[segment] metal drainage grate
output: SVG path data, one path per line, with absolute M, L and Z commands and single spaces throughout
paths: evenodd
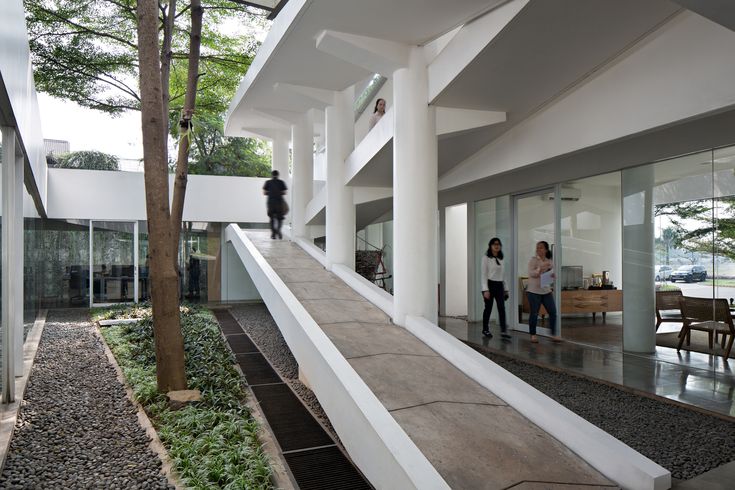
M 236 358 L 245 376 L 247 383 L 252 386 L 257 385 L 275 383 L 282 383 L 282 380 L 261 353 L 251 353 L 249 354 L 236 354 Z
M 233 334 L 243 334 L 243 329 L 239 324 L 232 316 L 228 311 L 224 310 L 212 310 L 219 323 L 222 330 L 226 335 Z
M 335 444 L 333 440 L 319 424 L 286 384 L 276 384 L 251 387 L 281 447 L 284 452 Z
M 242 354 L 255 353 L 259 352 L 258 348 L 256 347 L 247 335 L 243 333 L 244 334 L 234 334 L 225 336 L 228 342 L 233 353 L 238 354 Z
M 336 444 L 329 435 L 275 371 L 256 346 L 227 310 L 214 311 L 216 316 L 227 339 L 280 447 L 285 460 L 300 490 L 357 490 L 373 488 Z
M 284 456 L 301 490 L 359 490 L 372 488 L 339 449 L 335 446 L 288 453 Z

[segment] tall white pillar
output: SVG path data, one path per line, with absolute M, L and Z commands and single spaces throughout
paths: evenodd
M 654 170 L 651 165 L 624 170 L 622 174 L 623 213 L 623 317 L 624 321 L 623 336 L 623 348 L 625 352 L 654 353 L 656 344 L 655 333 L 654 230 L 653 196 Z
M 280 179 L 286 184 L 288 191 L 284 198 L 291 208 L 291 180 L 289 170 L 289 135 L 286 133 L 279 133 L 273 138 L 272 145 L 272 169 L 278 171 L 280 175 Z M 291 212 L 285 218 L 284 224 L 288 224 L 291 220 Z
M 292 238 L 306 236 L 306 228 L 305 217 L 306 208 L 313 196 L 313 175 L 314 159 L 313 148 L 314 132 L 312 111 L 307 111 L 292 128 L 293 164 L 291 201 L 292 229 Z
M 14 244 L 12 261 L 14 297 L 14 310 L 16 317 L 13 323 L 15 330 L 14 336 L 15 368 L 15 377 L 23 376 L 23 368 L 24 360 L 23 356 L 24 334 L 24 222 L 23 207 L 24 185 L 24 156 L 17 148 L 15 154 L 14 183 L 13 181 L 15 215 L 12 226 Z
M 331 269 L 332 264 L 342 264 L 352 269 L 355 267 L 355 239 L 356 227 L 355 208 L 352 187 L 344 185 L 345 173 L 345 161 L 354 147 L 354 114 L 353 110 L 354 88 L 350 87 L 344 91 L 335 94 L 335 105 L 327 107 L 325 112 L 327 176 L 326 225 L 326 248 L 327 268 Z
M 428 80 L 426 63 L 418 46 L 411 49 L 408 66 L 395 71 L 393 82 L 394 131 L 393 158 L 394 272 L 394 322 L 403 326 L 407 315 L 421 316 L 435 322 L 437 318 L 438 243 L 437 220 L 438 198 L 438 159 L 434 109 L 428 105 Z
M 15 401 L 15 375 L 22 375 L 23 283 L 23 164 L 22 155 L 16 154 L 16 133 L 13 127 L 2 127 L 3 156 L 2 171 L 2 228 L 1 232 L 2 252 L 2 362 L 2 401 L 6 403 Z

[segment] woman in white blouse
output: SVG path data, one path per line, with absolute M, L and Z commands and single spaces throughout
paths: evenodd
M 539 241 L 536 245 L 536 255 L 530 259 L 528 266 L 528 273 L 529 277 L 526 290 L 530 307 L 529 324 L 529 331 L 532 343 L 537 343 L 536 329 L 538 316 L 541 304 L 549 315 L 549 323 L 552 334 L 552 341 L 562 341 L 556 334 L 556 309 L 553 296 L 552 288 L 548 285 L 541 286 L 541 275 L 553 270 L 554 266 L 549 245 L 546 241 Z
M 369 123 L 369 130 L 371 130 L 379 121 L 385 113 L 386 103 L 385 99 L 379 98 L 376 102 L 373 114 L 370 118 Z
M 501 337 L 505 340 L 510 339 L 510 335 L 507 332 L 506 315 L 504 302 L 508 295 L 504 285 L 504 274 L 502 244 L 499 238 L 495 237 L 490 240 L 486 254 L 482 258 L 482 292 L 484 301 L 483 322 L 482 334 L 492 339 L 492 335 L 489 329 L 489 320 L 493 306 L 493 299 L 497 303 L 498 313 L 501 332 Z

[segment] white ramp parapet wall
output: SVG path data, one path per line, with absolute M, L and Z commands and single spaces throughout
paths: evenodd
M 424 318 L 408 316 L 406 322 L 406 329 L 475 381 L 492 392 L 542 429 L 573 451 L 598 471 L 624 489 L 637 490 L 665 490 L 671 488 L 671 476 L 670 472 L 521 380 Z
M 329 339 L 240 228 L 232 223 L 226 229 L 225 240 L 231 243 L 241 259 L 303 372 L 354 462 L 377 489 L 449 489 L 448 485 Z

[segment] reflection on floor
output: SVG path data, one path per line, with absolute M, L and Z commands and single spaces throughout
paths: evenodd
M 664 347 L 657 347 L 656 352 L 650 355 L 621 353 L 620 342 L 609 348 L 592 345 L 585 345 L 581 339 L 589 337 L 594 326 L 589 324 L 565 328 L 562 333 L 567 341 L 557 345 L 542 336 L 538 344 L 530 343 L 528 334 L 514 331 L 511 342 L 503 342 L 497 334 L 490 340 L 482 336 L 480 323 L 445 317 L 441 317 L 439 322 L 440 326 L 461 340 L 488 347 L 500 353 L 619 385 L 642 392 L 656 395 L 721 414 L 735 417 L 735 362 L 724 362 L 721 356 L 681 351 Z M 608 315 L 608 324 L 599 329 L 603 336 L 613 338 L 613 333 L 617 328 L 622 336 L 621 326 L 609 323 L 611 319 Z M 492 326 L 493 333 L 498 329 Z

